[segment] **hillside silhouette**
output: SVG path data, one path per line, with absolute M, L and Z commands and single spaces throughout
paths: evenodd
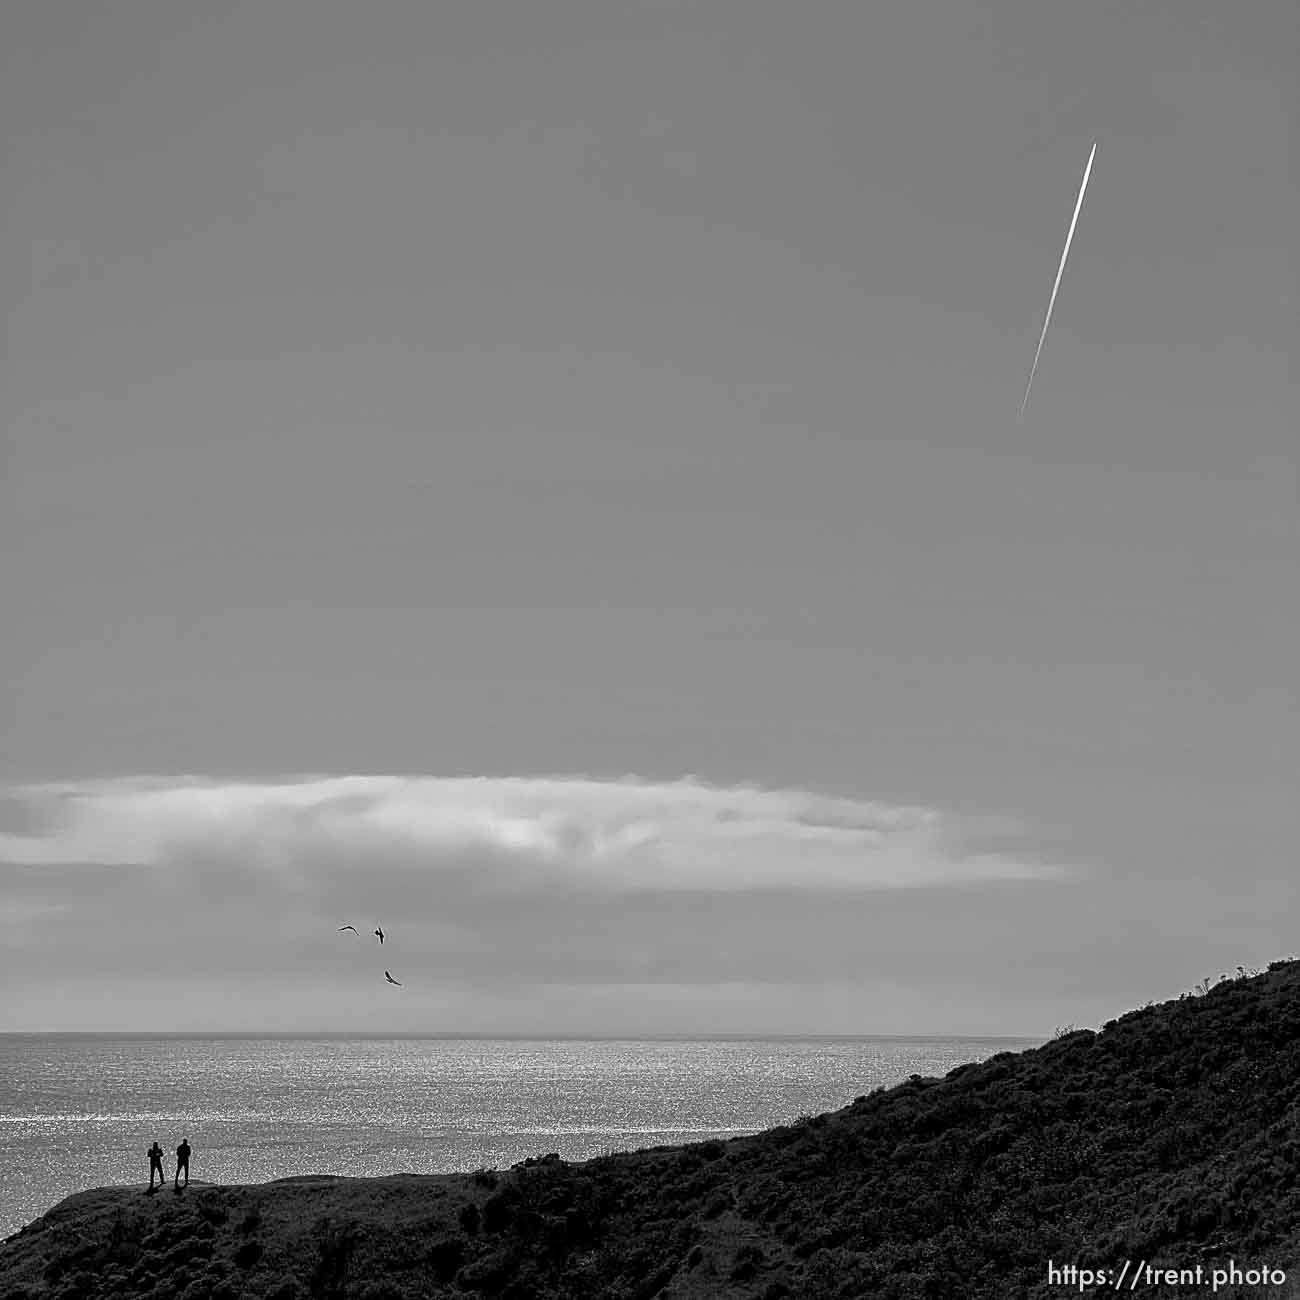
M 1287 961 L 1123 1016 L 1100 1029 L 1066 1033 L 1045 1045 L 866 1094 L 844 1109 L 743 1138 L 646 1149 L 572 1164 L 548 1154 L 501 1172 L 368 1179 L 312 1177 L 245 1186 L 194 1184 L 185 1194 L 145 1197 L 140 1186 L 103 1188 L 71 1196 L 0 1246 L 0 1299 L 11 1300 L 170 1297 L 198 1300 L 389 1300 L 482 1296 L 513 1300 L 704 1300 L 707 1296 L 775 1300 L 1078 1295 L 1081 1287 L 1048 1280 L 1048 1262 L 1121 1270 L 1125 1261 L 1204 1271 L 1205 1287 L 1141 1285 L 1142 1295 L 1211 1295 L 1210 1269 L 1229 1265 L 1286 1270 L 1285 1285 L 1220 1285 L 1218 1296 L 1300 1296 L 1291 1274 L 1300 1262 L 1300 961 Z

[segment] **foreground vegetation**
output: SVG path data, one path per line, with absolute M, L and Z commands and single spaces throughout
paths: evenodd
M 177 1297 L 187 1300 L 410 1300 L 452 1296 L 632 1300 L 745 1297 L 751 1300 L 859 1298 L 1066 1296 L 1080 1288 L 1048 1282 L 1047 1261 L 1122 1269 L 1125 1259 L 1205 1271 L 1205 1288 L 1141 1286 L 1143 1295 L 1210 1294 L 1209 1269 L 1229 1263 L 1299 1272 L 1300 1258 L 1300 962 L 1288 961 L 1124 1016 L 1101 1029 L 1069 1032 L 1034 1050 L 994 1058 L 861 1097 L 845 1109 L 744 1138 L 612 1155 L 575 1165 L 547 1155 L 502 1172 L 380 1179 L 302 1178 L 249 1186 L 195 1185 L 182 1195 L 143 1196 L 139 1188 L 104 1188 L 71 1197 L 0 1246 L 0 1297 L 4 1300 Z M 1219 1288 L 1218 1295 L 1300 1295 L 1290 1279 L 1284 1286 Z

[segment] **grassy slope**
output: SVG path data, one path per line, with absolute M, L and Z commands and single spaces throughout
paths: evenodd
M 941 1080 L 919 1078 L 859 1099 L 841 1111 L 745 1138 L 628 1153 L 571 1165 L 549 1157 L 499 1174 L 294 1179 L 253 1186 L 206 1186 L 148 1197 L 138 1188 L 104 1188 L 73 1196 L 0 1246 L 0 1300 L 125 1296 L 381 1300 L 436 1296 L 754 1298 L 1055 1296 L 1073 1292 L 1046 1282 L 1047 1259 L 1120 1266 L 1126 1256 L 1184 1267 L 1225 1263 L 1300 1265 L 1300 1117 L 1300 962 L 1286 962 L 1255 978 L 1224 982 L 1209 993 L 1130 1013 L 1096 1033 L 1082 1030 L 1030 1051 L 960 1067 Z M 1289 1288 L 1218 1293 L 1263 1296 L 1296 1293 Z

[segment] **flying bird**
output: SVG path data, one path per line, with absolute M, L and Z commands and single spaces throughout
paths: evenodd
M 340 932 L 347 930 L 351 930 L 355 933 L 359 933 L 354 925 L 346 925 L 338 928 Z
M 1059 288 L 1090 174 L 1097 147 L 1097 141 L 1094 141 L 1084 173 L 1048 306 L 1043 326 L 1020 411 L 1020 419 L 1024 417 L 1034 376 L 1040 359 L 1053 308 Z
M 381 945 L 384 943 L 384 933 L 381 927 L 377 927 L 373 932 L 378 938 Z
M 387 981 L 391 984 L 401 987 L 403 986 L 400 982 L 395 980 L 386 969 L 384 973 Z

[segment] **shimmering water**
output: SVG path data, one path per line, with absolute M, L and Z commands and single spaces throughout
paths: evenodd
M 941 1075 L 959 1064 L 1031 1045 L 1031 1040 L 916 1038 L 631 1041 L 183 1037 L 0 1035 L 0 1239 L 72 1192 L 105 1184 L 148 1182 L 147 1146 L 156 1138 L 165 1149 L 168 1177 L 174 1173 L 174 1150 L 184 1135 L 192 1146 L 191 1174 L 200 1181 L 242 1183 L 308 1173 L 378 1176 L 398 1172 L 438 1173 L 506 1165 L 553 1150 L 569 1160 L 610 1151 L 742 1134 L 848 1104 L 856 1096 L 913 1074 Z

